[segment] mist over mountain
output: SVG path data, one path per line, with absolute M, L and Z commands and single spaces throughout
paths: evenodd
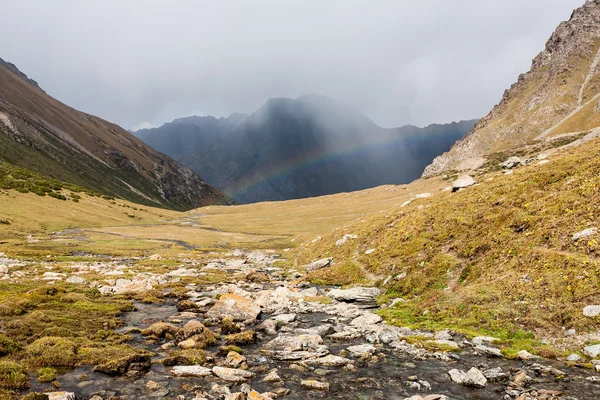
M 384 184 L 396 184 L 407 183 L 419 177 L 427 165 L 437 156 L 448 150 L 474 126 L 475 120 L 440 125 L 436 124 L 421 128 L 411 126 L 389 129 L 381 128 L 361 113 L 335 100 L 320 95 L 306 95 L 295 99 L 282 98 L 270 99 L 252 115 L 234 114 L 227 118 L 201 117 L 197 116 L 177 119 L 158 128 L 138 130 L 135 134 L 149 145 L 169 155 L 198 173 L 209 183 L 219 188 L 236 200 L 244 203 L 302 198 L 364 189 Z

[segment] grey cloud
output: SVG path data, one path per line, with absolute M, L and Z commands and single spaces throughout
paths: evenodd
M 49 93 L 67 104 L 118 123 L 128 128 L 144 123 L 158 125 L 174 118 L 193 114 L 224 116 L 236 111 L 249 113 L 257 109 L 268 97 L 297 97 L 306 93 L 318 93 L 338 99 L 362 111 L 380 125 L 388 127 L 411 123 L 418 125 L 484 116 L 500 99 L 503 92 L 530 63 L 560 21 L 568 19 L 573 8 L 583 5 L 583 0 L 330 0 L 235 0 L 204 1 L 106 0 L 97 2 L 73 0 L 23 0 L 2 5 L 0 57 L 12 62 L 34 79 Z

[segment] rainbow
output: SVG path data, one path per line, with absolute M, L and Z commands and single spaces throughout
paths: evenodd
M 290 159 L 286 159 L 279 163 L 270 167 L 264 174 L 252 177 L 231 187 L 228 191 L 231 197 L 235 199 L 239 196 L 247 194 L 272 179 L 276 179 L 284 176 L 287 174 L 298 172 L 302 170 L 316 165 L 334 160 L 343 156 L 353 155 L 365 150 L 376 150 L 386 148 L 392 143 L 404 137 L 401 133 L 394 134 L 390 132 L 371 139 L 369 143 L 359 142 L 347 142 L 340 146 L 334 150 L 317 150 L 301 154 L 296 157 Z

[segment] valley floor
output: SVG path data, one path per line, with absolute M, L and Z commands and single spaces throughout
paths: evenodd
M 477 183 L 455 192 L 447 189 L 459 175 L 454 173 L 401 186 L 388 186 L 318 198 L 230 207 L 207 207 L 184 213 L 156 209 L 90 194 L 61 190 L 66 200 L 11 190 L 0 191 L 0 286 L 0 398 L 36 398 L 34 392 L 54 393 L 52 399 L 70 398 L 59 389 L 86 399 L 147 398 L 214 399 L 309 398 L 438 399 L 505 398 L 600 398 L 599 354 L 600 272 L 595 226 L 600 215 L 600 143 L 592 139 L 585 148 L 564 147 L 545 155 L 527 154 L 509 170 L 490 165 L 473 176 Z

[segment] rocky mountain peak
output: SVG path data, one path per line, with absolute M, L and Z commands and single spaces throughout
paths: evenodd
M 548 40 L 543 51 L 533 59 L 530 71 L 519 76 L 517 80 L 504 94 L 500 102 L 488 115 L 481 119 L 471 132 L 448 152 L 438 157 L 425 169 L 424 176 L 431 176 L 446 170 L 462 170 L 479 168 L 485 163 L 490 154 L 517 150 L 536 142 L 550 139 L 558 135 L 579 133 L 600 126 L 600 114 L 598 110 L 598 96 L 600 89 L 600 0 L 589 0 L 581 7 L 575 10 L 568 21 L 562 22 Z

